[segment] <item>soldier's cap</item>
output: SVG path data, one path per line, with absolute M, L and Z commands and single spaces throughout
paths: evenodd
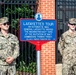
M 69 20 L 69 24 L 72 25 L 76 25 L 76 18 L 70 18 Z
M 3 17 L 1 18 L 0 19 L 0 24 L 3 24 L 8 22 L 8 18 L 7 17 Z

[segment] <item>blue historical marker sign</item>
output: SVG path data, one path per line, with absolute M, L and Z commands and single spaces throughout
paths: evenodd
M 24 19 L 20 19 L 20 39 L 21 41 L 34 40 L 51 40 L 55 41 L 57 38 L 57 25 L 56 20 L 42 19 L 44 20 L 38 21 L 34 19 L 28 19 L 22 18 Z

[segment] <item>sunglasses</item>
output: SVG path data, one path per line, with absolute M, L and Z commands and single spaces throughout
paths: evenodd
M 73 24 L 69 23 L 71 25 L 72 25 L 76 26 L 76 24 L 74 22 Z
M 10 25 L 9 22 L 3 23 L 4 27 L 7 23 L 7 25 Z

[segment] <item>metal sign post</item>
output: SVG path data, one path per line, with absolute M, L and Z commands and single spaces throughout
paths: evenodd
M 37 75 L 41 75 L 41 71 L 40 64 L 40 52 L 41 48 L 40 43 L 39 41 L 36 47 L 37 51 Z
M 37 75 L 41 75 L 41 73 L 40 70 L 41 72 L 40 65 L 40 51 L 37 51 Z

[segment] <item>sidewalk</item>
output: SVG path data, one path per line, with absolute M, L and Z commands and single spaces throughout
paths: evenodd
M 56 75 L 62 75 L 62 64 L 56 64 Z

